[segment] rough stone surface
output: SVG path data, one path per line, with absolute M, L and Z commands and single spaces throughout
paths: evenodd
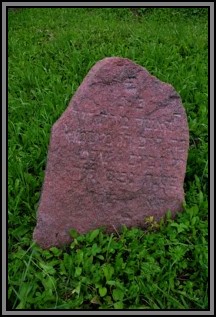
M 45 178 L 37 216 L 37 225 L 34 231 L 34 239 L 41 247 L 60 246 L 71 241 L 68 229 L 75 228 L 80 234 L 105 225 L 109 233 L 119 228 L 123 224 L 129 227 L 134 226 L 142 227 L 146 216 L 153 216 L 158 220 L 170 209 L 174 215 L 181 210 L 184 194 L 183 186 L 185 174 L 189 142 L 189 135 L 186 115 L 179 96 L 171 85 L 163 83 L 155 77 L 150 75 L 147 70 L 127 59 L 114 57 L 101 60 L 92 68 L 75 94 L 66 110 L 52 128 Z

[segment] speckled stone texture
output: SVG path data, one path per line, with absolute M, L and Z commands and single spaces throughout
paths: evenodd
M 88 74 L 70 102 L 68 107 L 52 128 L 45 177 L 37 217 L 37 223 L 33 236 L 34 240 L 43 248 L 68 244 L 71 240 L 69 230 L 74 228 L 80 233 L 85 233 L 93 229 L 103 226 L 110 232 L 121 227 L 121 225 L 143 227 L 144 223 L 144 218 L 151 215 L 157 220 L 164 216 L 167 210 L 171 210 L 173 215 L 182 210 L 184 195 L 183 185 L 185 174 L 189 143 L 189 134 L 186 114 L 179 96 L 171 85 L 162 82 L 152 75 L 144 68 L 125 58 L 112 57 L 103 59 L 95 64 Z

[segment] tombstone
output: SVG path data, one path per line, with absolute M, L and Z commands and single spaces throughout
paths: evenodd
M 120 229 L 122 225 L 129 227 L 143 227 L 145 217 L 154 216 L 155 220 L 161 219 L 169 209 L 174 217 L 177 212 L 181 211 L 184 198 L 183 186 L 185 174 L 189 143 L 189 134 L 186 114 L 181 102 L 180 97 L 171 85 L 162 82 L 152 75 L 144 68 L 125 58 L 111 57 L 97 62 L 87 75 L 70 102 L 68 107 L 52 128 L 45 176 L 33 238 L 41 247 L 62 246 L 71 242 L 69 231 L 73 228 L 82 234 L 97 228 L 103 227 L 109 232 Z

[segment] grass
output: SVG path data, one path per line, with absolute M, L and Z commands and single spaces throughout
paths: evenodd
M 17 11 L 8 11 L 8 267 L 8 309 L 208 309 L 208 111 L 208 26 L 207 9 L 163 9 L 140 9 L 138 15 L 126 8 L 117 9 L 103 8 L 43 8 L 30 8 Z M 32 242 L 32 234 L 36 221 L 36 213 L 43 179 L 51 127 L 66 108 L 70 99 L 91 67 L 99 60 L 107 56 L 121 56 L 131 59 L 147 68 L 149 72 L 161 80 L 172 84 L 180 94 L 187 113 L 190 132 L 190 145 L 185 184 L 185 202 L 184 211 L 173 221 L 168 213 L 166 218 L 157 227 L 150 220 L 148 230 L 144 231 L 137 228 L 129 229 L 125 228 L 117 234 L 106 235 L 100 228 L 83 236 L 71 231 L 74 240 L 70 246 L 62 250 L 55 248 L 48 250 L 42 250 Z

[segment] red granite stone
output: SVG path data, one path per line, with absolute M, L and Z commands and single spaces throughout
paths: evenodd
M 152 75 L 144 68 L 125 58 L 112 57 L 101 60 L 92 68 L 73 97 L 65 111 L 52 128 L 45 176 L 33 238 L 42 247 L 61 246 L 71 241 L 69 230 L 74 228 L 80 233 L 85 233 L 91 230 L 102 226 L 106 228 L 108 232 L 120 229 L 121 225 L 143 227 L 145 217 L 153 215 L 157 221 L 170 209 L 173 215 L 182 210 L 184 195 L 183 185 L 185 174 L 189 143 L 189 134 L 186 114 L 179 96 L 171 85 L 162 82 Z

